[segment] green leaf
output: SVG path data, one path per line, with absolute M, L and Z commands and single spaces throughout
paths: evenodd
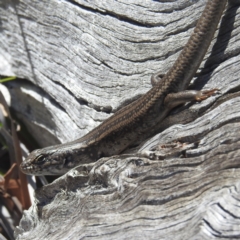
M 14 80 L 18 77 L 15 76 L 10 76 L 12 77 L 8 77 L 0 79 L 0 83 L 2 83 Z

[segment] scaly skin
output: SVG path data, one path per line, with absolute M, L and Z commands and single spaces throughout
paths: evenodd
M 172 108 L 181 103 L 191 100 L 201 100 L 205 99 L 215 92 L 215 89 L 208 91 L 183 92 L 188 86 L 192 78 L 196 72 L 210 44 L 217 26 L 227 2 L 227 0 L 209 0 L 190 38 L 173 66 L 153 88 L 140 98 L 118 111 L 112 116 L 97 127 L 81 138 L 69 143 L 57 145 L 33 151 L 21 165 L 22 171 L 27 174 L 40 175 L 59 175 L 65 173 L 70 169 L 78 165 L 93 162 L 104 156 L 112 156 L 120 153 L 140 139 L 145 139 L 156 132 L 156 128 L 166 116 Z M 160 74 L 153 75 L 153 79 L 156 80 Z

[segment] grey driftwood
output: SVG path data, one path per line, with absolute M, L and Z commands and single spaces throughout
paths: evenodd
M 15 234 L 17 239 L 183 239 L 219 239 L 223 238 L 236 239 L 240 238 L 240 113 L 239 75 L 240 47 L 239 41 L 240 15 L 239 1 L 232 1 L 235 5 L 228 8 L 218 32 L 190 88 L 219 88 L 219 93 L 203 102 L 191 104 L 178 109 L 164 121 L 161 133 L 124 155 L 101 159 L 94 164 L 77 167 L 51 184 L 36 191 L 36 200 L 31 208 L 26 212 Z M 11 95 L 11 104 L 13 109 L 42 147 L 79 138 L 108 117 L 120 107 L 144 93 L 150 88 L 150 75 L 160 69 L 164 74 L 173 63 L 187 40 L 206 3 L 204 0 L 192 1 L 182 0 L 170 2 L 161 1 L 34 1 L 13 1 L 3 0 L 0 4 L 0 61 L 0 74 L 15 75 L 30 81 L 17 81 L 7 85 Z

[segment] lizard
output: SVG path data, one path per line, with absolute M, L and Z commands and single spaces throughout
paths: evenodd
M 20 164 L 21 171 L 27 174 L 38 175 L 61 175 L 78 165 L 92 163 L 103 157 L 107 157 L 120 154 L 140 139 L 146 138 L 156 133 L 157 129 L 161 122 L 173 108 L 181 104 L 191 101 L 202 101 L 213 95 L 218 89 L 204 90 L 205 91 L 186 90 L 196 72 L 204 57 L 216 30 L 222 14 L 226 6 L 227 0 L 208 0 L 202 14 L 199 19 L 189 39 L 173 65 L 166 74 L 162 76 L 160 72 L 152 75 L 151 79 L 153 84 L 152 88 L 138 99 L 119 110 L 94 129 L 79 139 L 66 143 L 35 150 Z

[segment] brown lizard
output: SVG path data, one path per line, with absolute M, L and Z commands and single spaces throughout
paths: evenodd
M 27 174 L 40 175 L 57 175 L 64 174 L 70 169 L 81 164 L 90 163 L 96 161 L 100 158 L 119 154 L 140 139 L 148 137 L 157 132 L 157 127 L 166 116 L 170 110 L 180 104 L 194 100 L 200 101 L 205 99 L 212 95 L 217 89 L 213 89 L 208 91 L 185 91 L 197 70 L 210 44 L 226 4 L 228 0 L 209 0 L 190 38 L 174 64 L 166 74 L 160 80 L 160 72 L 157 73 L 152 76 L 152 82 L 154 82 L 154 87 L 137 100 L 124 107 L 97 127 L 81 138 L 71 142 L 64 144 L 57 145 L 33 151 L 21 165 L 22 171 Z

